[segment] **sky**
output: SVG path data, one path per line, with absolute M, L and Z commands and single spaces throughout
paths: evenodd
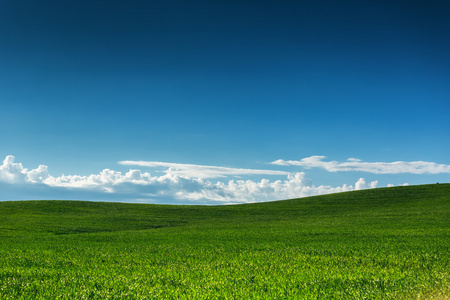
M 118 1 L 0 0 L 0 200 L 68 199 L 77 200 L 180 204 L 230 204 L 277 200 L 368 188 L 450 182 L 450 2 L 441 0 L 347 1 L 316 0 L 312 1 L 227 0 L 207 1 L 192 0 Z

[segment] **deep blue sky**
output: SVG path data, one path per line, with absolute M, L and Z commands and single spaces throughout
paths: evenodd
M 376 180 L 382 184 L 407 182 L 414 184 L 450 180 L 449 174 L 414 176 L 407 174 L 387 179 L 377 176 L 351 173 L 333 173 L 274 167 L 266 163 L 279 159 L 296 160 L 315 155 L 327 156 L 329 160 L 344 161 L 351 157 L 370 162 L 421 161 L 450 164 L 450 2 L 444 1 L 121 1 L 2 0 L 0 6 L 0 160 L 11 154 L 29 170 L 45 164 L 54 177 L 64 174 L 91 175 L 106 168 L 124 171 L 130 169 L 116 164 L 122 160 L 167 162 L 242 168 L 306 171 L 316 184 L 354 184 L 360 176 Z

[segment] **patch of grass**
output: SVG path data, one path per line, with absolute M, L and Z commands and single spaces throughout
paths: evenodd
M 450 291 L 450 184 L 441 184 L 368 190 L 281 201 L 229 206 L 181 206 L 65 201 L 25 201 L 0 203 L 0 299 L 124 299 L 389 299 L 415 299 L 430 298 L 445 299 Z

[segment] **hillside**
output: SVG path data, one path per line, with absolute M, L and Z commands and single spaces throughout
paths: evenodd
M 433 297 L 448 298 L 450 287 L 450 221 L 450 184 L 429 185 L 375 189 L 272 202 L 227 206 L 183 206 L 67 201 L 26 201 L 0 202 L 0 298 L 10 299 L 25 298 L 143 298 L 206 298 L 243 299 L 248 298 L 357 299 L 366 298 L 375 299 Z

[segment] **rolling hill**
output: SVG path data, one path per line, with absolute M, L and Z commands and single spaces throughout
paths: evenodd
M 333 299 L 449 299 L 450 292 L 450 184 L 427 185 L 374 189 L 271 202 L 224 206 L 184 206 L 73 201 L 0 201 L 0 299 L 68 298 L 111 299 Z

